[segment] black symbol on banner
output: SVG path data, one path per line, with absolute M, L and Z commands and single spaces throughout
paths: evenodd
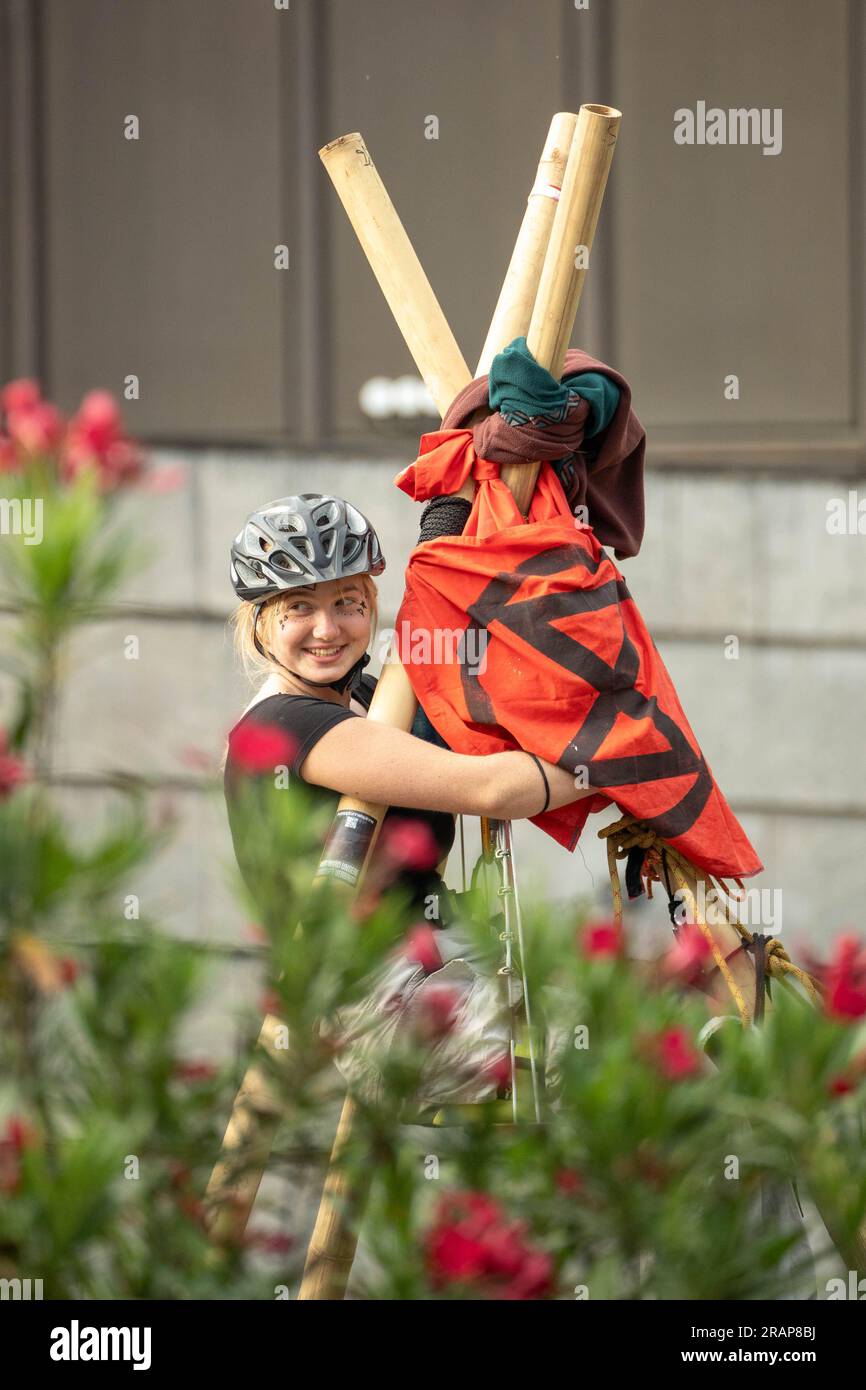
M 555 761 L 564 768 L 587 767 L 589 784 L 607 792 L 621 786 L 694 775 L 695 782 L 676 804 L 662 814 L 642 817 L 665 840 L 680 836 L 693 825 L 704 808 L 714 786 L 703 755 L 696 755 L 680 726 L 658 706 L 656 696 L 646 697 L 635 687 L 641 660 L 618 611 L 620 601 L 631 598 L 622 578 L 606 581 L 593 588 L 577 588 L 521 600 L 517 596 L 525 578 L 548 577 L 580 566 L 594 576 L 600 564 L 577 543 L 559 545 L 529 558 L 511 572 L 499 572 L 468 610 L 471 627 L 487 629 L 496 621 L 550 660 L 588 683 L 598 694 L 585 719 Z M 623 640 L 613 667 L 582 642 L 552 626 L 555 621 L 581 613 L 595 612 L 613 607 Z M 668 750 L 616 758 L 594 757 L 612 729 L 619 712 L 634 720 L 648 719 L 671 746 Z M 463 665 L 460 670 L 470 719 L 478 725 L 502 729 L 489 692 L 482 687 L 478 673 Z

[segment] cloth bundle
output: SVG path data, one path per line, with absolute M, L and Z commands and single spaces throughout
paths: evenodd
M 478 754 L 522 748 L 572 771 L 599 794 L 531 819 L 572 852 L 588 815 L 612 803 L 649 824 L 697 866 L 718 877 L 747 877 L 763 867 L 718 787 L 682 709 L 675 688 L 619 570 L 601 546 L 611 544 L 619 557 L 636 554 L 643 534 L 643 428 L 630 408 L 630 390 L 622 377 L 586 354 L 569 352 L 564 383 L 558 383 L 535 362 L 519 338 L 492 363 L 490 380 L 477 379 L 454 400 L 441 430 L 422 436 L 420 455 L 394 482 L 417 500 L 456 493 L 472 475 L 479 487 L 463 534 L 443 535 L 414 548 L 407 567 L 405 596 L 396 621 L 397 649 L 418 700 L 439 736 L 455 751 Z M 526 524 L 500 474 L 501 462 L 543 460 Z M 568 499 L 551 461 L 559 458 L 570 449 L 575 479 Z M 488 402 L 500 402 L 500 413 L 469 428 L 451 427 Z M 574 366 L 587 362 L 592 377 L 582 397 Z M 569 503 L 575 497 L 587 508 L 588 522 L 573 516 Z M 611 414 L 613 397 L 603 379 L 612 379 L 619 395 Z M 585 437 L 595 440 L 591 455 L 579 448 Z M 457 635 L 450 650 L 442 634 Z
M 568 350 L 561 384 L 533 359 L 523 337 L 515 339 L 493 362 L 489 378 L 478 377 L 456 396 L 443 421 L 443 431 L 465 428 L 476 411 L 488 407 L 495 412 L 470 427 L 477 457 L 501 465 L 543 460 L 551 462 L 561 482 L 570 512 L 583 505 L 600 544 L 611 546 L 619 559 L 638 554 L 644 531 L 643 476 L 646 432 L 631 408 L 631 390 L 624 376 L 578 348 Z M 419 500 L 432 494 L 422 458 L 397 478 L 397 485 Z

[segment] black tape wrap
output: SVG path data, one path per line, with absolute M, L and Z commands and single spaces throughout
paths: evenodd
M 446 535 L 458 535 L 463 532 L 473 504 L 467 499 L 456 495 L 435 496 L 429 500 L 422 513 L 420 523 L 419 544 Z

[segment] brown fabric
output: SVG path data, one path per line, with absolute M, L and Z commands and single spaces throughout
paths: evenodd
M 497 412 L 471 426 L 477 455 L 502 465 L 528 462 L 540 459 L 556 460 L 574 454 L 561 469 L 560 480 L 572 512 L 579 505 L 587 507 L 589 523 L 602 545 L 613 547 L 617 560 L 638 554 L 644 531 L 644 483 L 645 429 L 631 407 L 631 387 L 620 373 L 579 348 L 568 350 L 562 380 L 587 371 L 608 375 L 621 391 L 616 412 L 605 430 L 588 441 L 582 441 L 589 403 L 559 424 L 511 426 Z M 450 405 L 441 428 L 469 428 L 469 419 L 476 410 L 488 407 L 488 377 L 482 375 L 462 390 Z M 527 443 L 534 451 L 527 457 Z

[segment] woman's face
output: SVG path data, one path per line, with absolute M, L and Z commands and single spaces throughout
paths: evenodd
M 341 677 L 365 653 L 370 638 L 371 626 L 370 606 L 360 580 L 350 579 L 327 581 L 294 589 L 284 596 L 272 619 L 270 648 L 280 662 L 303 678 L 316 682 Z

